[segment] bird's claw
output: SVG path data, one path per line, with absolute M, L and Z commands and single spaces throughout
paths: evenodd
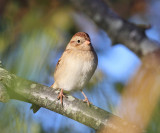
M 65 97 L 64 93 L 63 95 L 63 90 L 62 88 L 57 98 L 59 100 L 60 98 L 61 104 L 63 107 L 63 97 Z
M 91 103 L 92 104 L 93 103 L 89 102 L 88 98 L 86 98 L 82 101 L 85 102 L 86 102 L 89 107 Z

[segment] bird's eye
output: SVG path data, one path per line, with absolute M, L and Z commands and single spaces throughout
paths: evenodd
M 80 40 L 77 40 L 78 43 L 80 43 Z

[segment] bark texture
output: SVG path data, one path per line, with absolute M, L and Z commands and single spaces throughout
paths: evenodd
M 34 82 L 18 77 L 15 75 L 10 73 L 6 70 L 0 66 L 0 101 L 2 102 L 6 102 L 10 100 L 8 99 L 14 99 L 23 101 L 34 104 L 38 106 L 43 107 L 63 115 L 79 122 L 97 130 L 98 129 L 100 129 L 100 127 L 105 126 L 115 131 L 116 132 L 119 130 L 117 126 L 109 119 L 111 118 L 115 118 L 119 120 L 124 126 L 130 125 L 130 124 L 118 117 L 108 112 L 93 105 L 88 106 L 88 105 L 81 100 L 78 99 L 70 95 L 66 95 L 68 96 L 63 100 L 63 108 L 61 105 L 60 101 L 57 100 L 57 96 L 59 92 L 58 90 L 54 90 L 54 89 Z M 130 128 L 135 128 L 132 124 Z

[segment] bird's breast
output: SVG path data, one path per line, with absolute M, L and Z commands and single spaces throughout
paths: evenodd
M 62 76 L 57 76 L 57 79 L 56 77 L 55 82 L 59 88 L 62 88 L 67 91 L 72 91 L 76 90 L 83 89 L 83 88 L 88 82 L 92 76 L 97 66 L 97 64 L 94 53 L 85 51 L 85 52 L 74 53 L 74 52 L 69 54 L 66 56 L 65 57 L 64 61 L 61 67 L 62 70 L 63 68 Z

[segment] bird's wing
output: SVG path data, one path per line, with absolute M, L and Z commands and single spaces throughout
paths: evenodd
M 61 57 L 58 61 L 56 65 L 55 72 L 56 72 L 62 61 L 62 55 Z
M 60 58 L 57 63 L 56 66 L 54 73 L 54 76 L 59 69 L 60 66 L 61 68 L 61 66 L 64 62 L 65 58 L 64 60 L 65 56 L 67 56 L 67 54 L 71 51 L 67 49 L 68 50 L 65 50 Z

